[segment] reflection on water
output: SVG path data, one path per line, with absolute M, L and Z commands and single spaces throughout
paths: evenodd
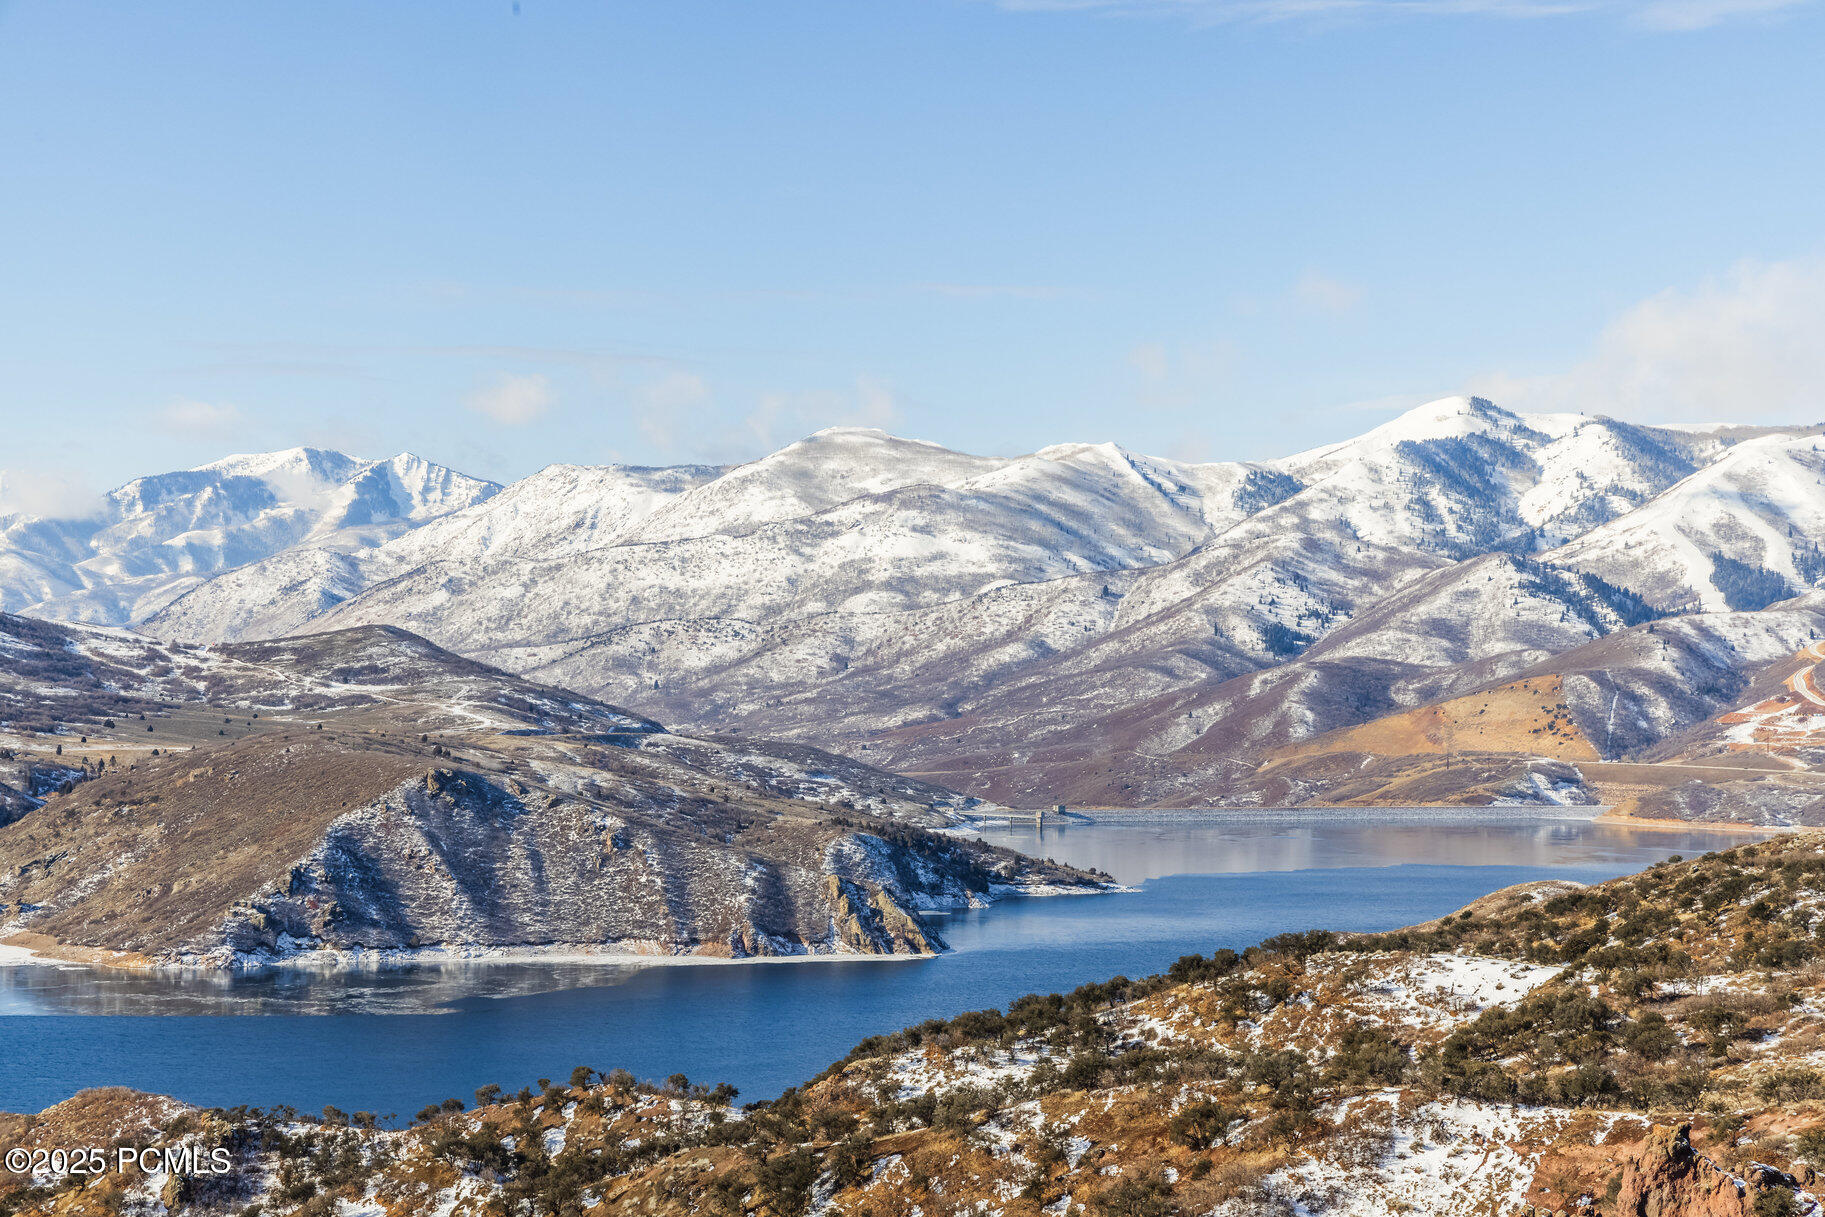
M 274 969 L 237 976 L 213 971 L 126 972 L 97 970 L 79 966 L 0 968 L 0 1015 L 58 1012 L 92 1015 L 191 1014 L 398 1014 L 448 1011 L 466 999 L 519 997 L 569 988 L 619 984 L 643 969 L 637 964 L 438 962 L 412 966 L 341 971 Z
M 1633 828 L 1579 818 L 1558 818 L 1512 809 L 1484 809 L 1363 812 L 1329 810 L 1160 814 L 1158 818 L 1113 816 L 1087 823 L 1068 821 L 1039 828 L 1017 821 L 984 829 L 984 839 L 1031 855 L 1100 868 L 1129 884 L 1176 874 L 1222 874 L 1426 863 L 1453 866 L 1554 866 L 1621 865 L 1631 870 L 1673 852 L 1700 853 L 1752 838 L 1712 832 Z
M 1116 895 L 1020 900 L 943 917 L 938 925 L 954 951 L 938 959 L 634 968 L 583 964 L 472 964 L 335 974 L 280 971 L 245 977 L 134 974 L 74 968 L 0 967 L 0 1067 L 0 1110 L 35 1111 L 89 1085 L 123 1084 L 213 1105 L 289 1103 L 299 1108 L 408 1112 L 491 1081 L 516 1089 L 538 1077 L 566 1077 L 573 1066 L 623 1067 L 650 1079 L 681 1071 L 702 1082 L 731 1081 L 750 1098 L 767 1097 L 814 1074 L 867 1035 L 1116 975 L 1157 973 L 1182 954 L 1246 946 L 1287 929 L 1381 930 L 1434 918 L 1500 886 L 1545 877 L 1594 881 L 1637 870 L 1676 853 L 1694 855 L 1744 838 L 1697 832 L 1660 832 L 1531 817 L 1320 818 L 1305 814 L 1179 822 L 993 828 L 989 839 L 1066 861 L 1101 867 L 1140 890 Z

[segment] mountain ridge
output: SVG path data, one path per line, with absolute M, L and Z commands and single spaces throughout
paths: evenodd
M 1107 784 L 1036 781 L 1020 799 L 1165 797 L 1160 758 L 1174 755 L 1173 800 L 1227 797 L 1234 766 L 1317 735 L 1505 681 L 1555 655 L 1664 614 L 1771 609 L 1825 574 L 1808 532 L 1825 526 L 1825 463 L 1810 428 L 1661 428 L 1590 415 L 1519 415 L 1481 397 L 1431 401 L 1355 437 L 1269 461 L 1189 463 L 1144 456 L 1114 444 L 1060 443 L 1012 458 L 976 456 L 866 428 L 828 428 L 743 466 L 551 466 L 508 486 L 348 542 L 337 526 L 164 590 L 133 623 L 162 637 L 217 642 L 388 623 L 543 680 L 642 705 L 691 729 L 777 735 L 857 753 L 891 767 L 960 779 L 1052 752 L 1048 738 L 1118 748 Z M 1203 759 L 1182 725 L 1221 718 L 1234 757 Z M 1611 761 L 1692 724 L 1677 714 L 1621 750 L 1600 751 Z M 1172 708 L 1182 726 L 1140 726 Z M 985 778 L 975 793 L 1016 793 Z

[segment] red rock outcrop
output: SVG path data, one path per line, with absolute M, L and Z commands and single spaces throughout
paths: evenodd
M 1689 1140 L 1690 1127 L 1682 1124 L 1676 1127 L 1656 1126 L 1640 1150 L 1627 1161 L 1617 1199 L 1617 1211 L 1629 1217 L 1751 1217 L 1754 1204 L 1746 1186 L 1732 1175 L 1716 1167 L 1710 1160 L 1695 1153 Z

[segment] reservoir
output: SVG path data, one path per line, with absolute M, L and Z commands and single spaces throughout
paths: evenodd
M 512 1091 L 543 1078 L 567 1079 L 573 1067 L 625 1068 L 652 1080 L 683 1072 L 695 1083 L 732 1082 L 747 1099 L 767 1098 L 812 1076 L 870 1034 L 1115 976 L 1157 973 L 1183 954 L 1245 947 L 1279 932 L 1308 929 L 1385 930 L 1434 918 L 1502 886 L 1549 877 L 1592 882 L 1642 869 L 1677 853 L 1689 857 L 1750 839 L 1741 834 L 1625 827 L 1511 809 L 1500 811 L 1165 813 L 1036 827 L 1019 821 L 984 826 L 985 839 L 1040 856 L 1104 869 L 1135 890 L 1105 895 L 1023 899 L 932 919 L 953 950 L 938 958 L 669 966 L 474 964 L 335 974 L 283 971 L 240 977 L 147 975 L 72 967 L 0 966 L 0 1110 L 33 1112 L 93 1085 L 125 1085 L 205 1105 L 324 1107 L 408 1116 L 427 1104 L 495 1082 Z

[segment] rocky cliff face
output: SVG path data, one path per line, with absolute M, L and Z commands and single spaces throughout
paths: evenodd
M 691 835 L 625 808 L 477 773 L 437 767 L 329 824 L 319 844 L 279 882 L 240 901 L 205 939 L 173 948 L 181 956 L 259 961 L 312 950 L 349 954 L 429 948 L 463 952 L 556 949 L 702 954 L 741 957 L 818 953 L 931 954 L 945 946 L 920 918 L 920 911 L 993 900 L 997 865 L 1018 884 L 1026 861 L 933 834 L 882 824 L 897 840 L 809 821 L 746 827 L 738 809 L 725 818 L 709 805 L 693 811 Z
M 60 764 L 54 745 L 51 757 L 47 758 L 21 753 L 16 749 L 0 747 L 0 825 L 7 824 L 42 806 L 47 796 L 67 792 L 88 775 L 78 767 Z

